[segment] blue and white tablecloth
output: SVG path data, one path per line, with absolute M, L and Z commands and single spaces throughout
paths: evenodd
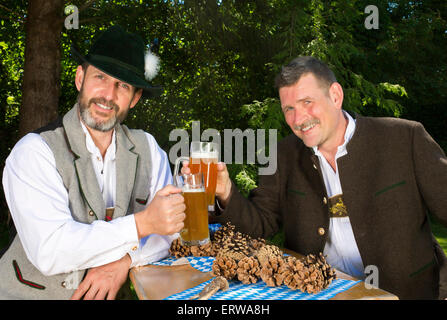
M 316 294 L 310 294 L 304 293 L 298 290 L 292 290 L 284 285 L 277 287 L 269 287 L 261 280 L 254 284 L 247 285 L 243 284 L 239 281 L 234 280 L 229 282 L 229 289 L 225 291 L 219 291 L 210 298 L 210 300 L 325 300 L 334 297 L 335 295 L 348 289 L 360 281 L 354 281 L 342 279 L 335 279 L 328 288 Z M 210 272 L 214 261 L 215 257 L 196 257 L 190 256 L 185 258 L 187 258 L 191 266 L 202 272 Z M 176 294 L 167 297 L 166 300 L 186 300 L 200 292 L 212 279 L 197 286 Z M 178 259 L 171 257 L 152 264 L 156 265 L 170 265 Z

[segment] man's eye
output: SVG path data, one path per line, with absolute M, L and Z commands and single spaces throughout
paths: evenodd
M 121 83 L 121 87 L 125 89 L 129 89 L 130 88 L 129 85 L 125 84 L 126 83 Z
M 104 76 L 102 74 L 98 74 L 97 73 L 96 78 L 100 79 L 104 79 Z

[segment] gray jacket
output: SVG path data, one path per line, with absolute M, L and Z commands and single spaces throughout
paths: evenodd
M 61 176 L 69 197 L 69 208 L 75 221 L 83 223 L 91 223 L 98 219 L 104 221 L 106 210 L 93 167 L 90 154 L 86 147 L 85 135 L 80 124 L 77 104 L 58 123 L 54 123 L 37 131 L 49 146 L 54 155 L 58 172 Z M 81 270 L 70 273 L 47 276 L 43 275 L 28 259 L 19 238 L 17 234 L 9 247 L 0 260 L 0 299 L 69 299 L 82 279 L 86 270 Z M 149 197 L 148 193 L 147 182 L 150 178 L 151 167 L 150 152 L 145 134 L 142 130 L 131 130 L 123 125 L 117 125 L 116 130 L 116 199 L 113 219 L 137 212 L 144 208 Z

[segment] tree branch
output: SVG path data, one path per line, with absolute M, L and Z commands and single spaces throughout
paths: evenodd
M 90 0 L 80 7 L 78 13 L 80 13 L 92 5 L 95 1 L 96 0 Z
M 95 22 L 99 22 L 107 18 L 108 18 L 110 17 L 106 17 L 102 16 L 104 17 L 92 17 L 79 20 L 79 23 L 80 25 L 86 23 Z
M 22 23 L 23 23 L 23 21 L 15 19 L 15 18 L 8 17 L 6 16 L 0 15 L 0 19 L 3 19 L 13 21 L 15 22 L 18 21 Z
M 15 15 L 19 18 L 19 22 L 23 23 L 25 19 L 23 15 L 21 15 L 14 11 L 10 9 L 5 6 L 0 4 L 0 8 L 1 8 Z M 7 18 L 3 16 L 2 17 L 14 21 L 16 21 L 11 18 Z

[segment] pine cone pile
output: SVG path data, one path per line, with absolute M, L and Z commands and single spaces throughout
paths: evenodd
M 235 226 L 228 223 L 215 232 L 210 242 L 202 246 L 183 246 L 178 238 L 172 242 L 169 253 L 177 258 L 190 255 L 197 256 L 211 256 L 215 257 L 212 267 L 212 275 L 221 276 L 228 280 L 237 279 L 245 284 L 255 283 L 260 279 L 270 286 L 279 286 L 284 285 L 293 290 L 300 290 L 307 293 L 317 293 L 328 287 L 335 278 L 335 270 L 329 265 L 321 251 L 318 256 L 310 254 L 301 259 L 290 256 L 284 257 L 283 253 L 277 246 L 266 244 L 265 240 L 260 238 L 254 239 L 235 230 Z
M 276 279 L 282 280 L 283 284 L 293 290 L 299 290 L 308 293 L 317 293 L 327 288 L 335 277 L 335 271 L 326 261 L 321 252 L 318 257 L 318 258 L 311 254 L 301 259 L 298 259 L 290 256 L 283 259 L 283 264 L 279 267 L 276 275 Z

